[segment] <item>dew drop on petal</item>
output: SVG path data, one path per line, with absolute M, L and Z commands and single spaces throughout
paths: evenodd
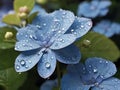
M 20 66 L 18 65 L 16 65 L 16 69 L 19 70 L 20 68 Z
M 33 62 L 29 60 L 28 62 L 31 64 Z
M 40 25 L 36 25 L 36 27 L 40 29 L 42 27 Z
M 97 71 L 97 69 L 93 69 L 93 72 L 96 73 Z
M 23 66 L 27 63 L 23 60 L 20 61 L 21 66 Z
M 46 62 L 45 65 L 46 68 L 50 68 L 51 66 L 52 65 L 48 62 Z
M 30 67 L 26 65 L 25 67 L 26 69 Z

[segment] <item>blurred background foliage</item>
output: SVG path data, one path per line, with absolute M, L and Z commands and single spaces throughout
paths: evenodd
M 13 32 L 14 34 L 15 35 L 16 33 L 16 31 L 10 26 L 6 26 L 8 27 L 0 27 L 0 90 L 39 90 L 40 86 L 45 80 L 43 79 L 38 75 L 36 67 L 29 71 L 24 73 L 16 73 L 14 69 L 14 63 L 15 59 L 19 53 L 19 52 L 14 51 L 15 37 L 15 36 L 12 39 L 6 41 L 5 39 L 4 41 L 4 36 L 7 31 Z M 83 55 L 82 61 L 83 59 L 83 62 L 86 58 L 96 56 L 105 58 L 110 60 L 113 61 L 116 65 L 118 69 L 118 73 L 116 75 L 119 79 L 120 77 L 120 59 L 118 58 L 120 55 L 120 35 L 115 35 L 110 38 L 108 38 L 103 35 L 97 33 L 91 32 L 89 32 L 89 33 L 80 39 L 81 40 L 75 43 L 80 49 Z M 86 1 L 91 1 L 89 0 L 36 0 L 36 4 L 38 4 L 42 7 L 48 12 L 52 12 L 53 11 L 61 8 L 67 10 L 73 11 L 76 16 L 78 6 L 81 2 Z M 115 22 L 120 23 L 120 14 L 119 10 L 120 6 L 120 0 L 111 0 L 112 2 L 112 6 L 111 4 L 109 12 L 106 16 L 102 17 L 98 17 L 94 19 L 93 20 L 93 26 L 97 24 L 96 23 L 102 20 L 107 19 Z M 6 13 L 10 10 L 13 10 L 13 1 L 15 0 L 0 0 L 0 14 L 1 16 L 4 10 Z M 48 79 L 54 79 L 57 77 L 56 72 Z M 65 72 L 64 68 L 65 70 L 66 65 L 60 64 L 62 68 L 62 71 L 60 72 Z M 9 22 L 13 24 L 11 25 L 17 25 L 19 21 L 18 19 L 17 23 L 11 22 Z M 13 20 L 16 17 L 12 17 L 8 19 L 10 20 L 9 21 Z M 84 41 L 89 39 L 90 40 L 90 44 L 86 41 Z M 24 0 L 20 0 L 23 1 L 23 4 L 26 4 Z M 20 6 L 16 4 L 16 7 Z M 102 50 L 102 52 L 98 52 L 101 50 Z M 91 53 L 91 51 L 93 52 L 95 53 Z M 30 7 L 31 9 L 33 8 L 31 7 Z M 16 11 L 17 13 L 17 8 Z M 107 46 L 106 48 L 104 47 Z

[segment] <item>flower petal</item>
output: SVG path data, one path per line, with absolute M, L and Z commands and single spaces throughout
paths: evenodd
M 22 41 L 16 42 L 15 46 L 15 50 L 18 51 L 24 51 L 36 49 L 42 47 L 40 45 L 33 41 L 25 40 L 20 40 Z
M 58 86 L 57 81 L 57 79 L 53 80 L 48 80 L 44 82 L 41 86 L 40 90 L 52 90 L 53 88 Z
M 59 10 L 52 13 L 43 15 L 40 14 L 37 18 L 36 17 L 32 24 L 36 25 L 36 27 L 37 27 L 44 32 L 44 36 L 49 36 L 47 35 L 54 37 L 52 36 L 58 37 L 66 32 L 70 26 L 71 26 L 74 21 L 75 17 L 73 13 L 69 11 L 61 10 Z
M 79 76 L 74 75 L 74 76 L 71 74 L 65 74 L 62 79 L 61 82 L 61 90 L 89 90 L 90 86 L 88 85 L 84 85 L 81 80 Z
M 82 16 L 82 15 L 86 17 L 96 18 L 94 17 L 98 16 L 100 10 L 96 8 L 98 7 L 94 6 L 96 5 L 92 5 L 94 4 L 98 1 L 93 0 L 92 2 L 93 4 L 90 3 L 85 1 L 86 2 L 81 3 L 78 8 L 78 16 Z
M 99 14 L 100 16 L 104 16 L 110 11 L 107 9 L 102 9 Z
M 19 29 L 17 34 L 16 37 L 18 41 L 23 40 L 34 40 L 36 38 L 35 33 L 37 30 L 37 28 L 36 27 L 32 25 L 29 25 L 25 27 Z
M 112 78 L 107 79 L 103 81 L 100 85 L 94 87 L 90 90 L 120 90 L 120 80 L 116 78 L 112 77 Z
M 91 29 L 92 25 L 92 21 L 90 19 L 86 18 L 82 18 L 76 17 L 75 21 L 74 22 L 70 28 L 67 33 L 74 33 L 72 34 L 76 35 L 77 38 L 79 38 L 84 35 Z
M 35 50 L 33 51 L 24 52 L 19 55 L 16 59 L 15 64 L 15 68 L 16 72 L 24 72 L 29 70 L 37 64 L 41 57 L 43 53 L 41 52 L 45 49 L 41 49 L 40 51 Z
M 44 54 L 43 55 L 38 64 L 38 70 L 37 68 L 39 75 L 43 78 L 47 78 L 51 76 L 55 69 L 56 65 L 56 59 L 54 53 L 50 50 L 49 50 Z
M 117 71 L 116 68 L 115 64 L 114 64 L 111 62 L 101 58 L 98 58 L 94 57 L 96 58 L 88 58 L 85 63 L 86 67 L 89 72 L 94 73 L 94 76 L 93 77 L 97 78 L 99 76 L 103 79 L 109 78 L 109 77 L 113 76 L 116 72 Z
M 70 65 L 67 66 L 67 72 L 70 73 L 78 75 L 77 74 L 80 76 L 81 73 L 81 75 L 86 73 L 86 69 L 84 65 L 85 64 L 79 63 L 78 64 L 74 64 Z
M 95 83 L 95 79 L 93 78 L 93 74 L 89 73 L 84 64 L 80 63 L 72 65 L 68 65 L 67 69 L 68 73 L 70 73 L 74 75 L 77 75 L 81 78 L 82 82 L 83 83 L 87 85 L 93 85 Z
M 49 47 L 54 50 L 55 50 L 63 48 L 71 44 L 76 40 L 76 36 L 72 34 L 65 34 L 63 35 L 62 35 L 58 38 L 56 39 L 54 43 Z
M 99 2 L 98 8 L 100 9 L 104 9 L 108 7 L 112 4 L 111 1 L 107 0 L 103 0 Z
M 59 61 L 66 64 L 75 64 L 79 62 L 81 58 L 81 54 L 79 50 L 76 46 L 72 45 L 71 45 L 67 47 L 59 50 L 55 50 L 54 52 L 58 61 Z

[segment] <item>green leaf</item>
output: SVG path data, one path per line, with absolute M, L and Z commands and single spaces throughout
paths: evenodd
M 120 52 L 119 50 L 112 40 L 109 39 L 103 35 L 93 32 L 89 32 L 89 33 L 82 37 L 76 44 L 80 49 L 80 50 L 82 54 L 82 58 L 83 60 L 90 57 L 99 57 L 107 59 L 112 61 L 116 61 L 119 57 L 120 56 Z M 86 39 L 86 43 L 85 41 Z
M 34 6 L 35 2 L 35 0 L 15 0 L 14 3 L 14 9 L 18 14 L 20 7 L 22 7 L 26 6 L 28 8 L 29 12 L 31 11 Z
M 3 22 L 7 24 L 20 26 L 21 25 L 21 21 L 19 17 L 15 14 L 9 14 L 5 16 L 4 16 L 2 20 Z
M 11 49 L 1 50 L 0 51 L 0 70 L 6 69 L 14 66 L 14 64 L 15 60 L 19 53 L 17 52 L 12 48 Z
M 36 13 L 33 13 L 30 15 L 29 16 L 27 20 L 28 20 L 28 23 L 32 23 L 33 19 L 37 16 L 38 12 L 34 12 Z
M 42 82 L 39 75 L 38 74 L 37 70 L 36 69 L 38 68 L 32 68 L 32 69 L 28 71 L 28 75 L 27 79 L 23 85 L 23 86 L 18 89 L 19 90 L 39 90 L 40 86 L 39 88 L 38 83 L 36 85 L 36 82 Z
M 23 84 L 26 79 L 27 75 L 27 73 L 24 73 L 20 74 L 16 72 L 15 71 L 13 68 L 7 68 L 9 69 L 1 70 L 0 73 L 0 86 L 3 86 L 1 87 L 5 89 L 2 90 L 18 90 L 19 87 Z M 0 90 L 1 90 L 1 89 L 0 88 Z
M 0 49 L 6 49 L 13 48 L 15 44 L 16 30 L 14 28 L 8 27 L 3 27 L 1 28 L 0 29 Z M 7 40 L 6 38 L 5 40 L 5 36 L 6 32 L 12 32 L 13 34 L 13 35 L 12 39 Z

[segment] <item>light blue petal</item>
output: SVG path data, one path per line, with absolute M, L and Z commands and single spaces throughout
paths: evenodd
M 79 62 L 81 58 L 81 54 L 79 50 L 76 46 L 72 45 L 71 45 L 67 47 L 59 50 L 54 50 L 54 52 L 58 61 L 59 61 L 66 64 L 75 64 Z
M 36 27 L 32 25 L 29 25 L 25 27 L 19 29 L 17 34 L 16 37 L 18 41 L 23 40 L 32 40 L 32 42 L 35 38 L 36 39 L 35 33 L 37 30 L 37 28 Z
M 103 9 L 108 7 L 112 4 L 111 1 L 107 0 L 103 0 L 99 2 L 98 8 Z
M 84 85 L 81 80 L 79 76 L 74 75 L 70 74 L 65 74 L 62 79 L 61 82 L 61 90 L 89 90 L 90 86 L 88 85 Z
M 113 76 L 116 72 L 117 71 L 116 68 L 115 64 L 114 64 L 111 62 L 101 58 L 93 57 L 95 58 L 88 58 L 85 63 L 87 69 L 90 73 L 94 73 L 94 76 L 92 77 L 96 78 L 101 77 L 103 79 L 109 78 L 109 77 Z
M 93 29 L 93 31 L 97 32 L 101 34 L 106 35 L 107 31 L 108 33 L 112 23 L 108 20 L 103 20 L 97 24 Z
M 99 14 L 100 16 L 104 16 L 110 11 L 107 9 L 102 9 Z
M 45 49 L 41 49 L 39 52 L 38 50 L 36 51 L 37 50 L 32 51 L 24 52 L 19 55 L 16 59 L 15 64 L 15 68 L 16 72 L 24 72 L 29 70 L 37 64 L 41 57 L 43 53 L 41 52 Z
M 116 78 L 112 77 L 112 78 L 107 79 L 103 81 L 100 85 L 94 87 L 90 90 L 120 90 L 120 80 Z
M 57 37 L 58 37 L 66 32 L 70 26 L 71 26 L 74 21 L 75 17 L 73 13 L 69 11 L 62 10 L 58 10 L 54 12 L 49 14 L 42 15 L 40 14 L 33 22 L 34 25 L 39 28 L 40 31 L 41 29 L 44 34 L 43 36 L 46 37 L 48 37 L 48 35 L 56 38 Z
M 76 36 L 73 34 L 65 34 L 63 35 L 62 35 L 54 41 L 54 43 L 49 47 L 54 50 L 55 50 L 64 48 L 69 45 L 73 43 L 76 39 Z
M 67 72 L 70 73 L 80 76 L 86 73 L 87 71 L 84 65 L 85 64 L 79 63 L 78 64 L 74 64 L 70 65 L 67 66 Z
M 120 34 L 120 24 L 118 23 L 114 23 L 116 22 L 112 23 L 110 30 L 112 32 L 114 33 L 112 34 Z
M 83 12 L 85 12 L 84 9 L 85 11 L 87 7 L 90 7 L 90 4 L 89 3 L 85 1 L 85 2 L 80 3 L 78 7 L 77 14 L 78 16 L 82 16 Z
M 96 82 L 95 78 L 94 78 L 92 73 L 89 73 L 84 64 L 80 63 L 72 65 L 68 65 L 67 69 L 68 73 L 70 73 L 74 75 L 72 76 L 77 75 L 81 78 L 83 84 L 84 83 L 86 85 L 92 85 L 90 86 L 94 85 L 95 81 Z
M 78 8 L 78 16 L 81 16 L 82 15 L 86 17 L 95 18 L 97 16 L 98 16 L 100 10 L 97 8 L 98 7 L 90 3 L 85 1 L 86 2 L 81 3 Z
M 57 79 L 53 80 L 48 80 L 44 82 L 41 86 L 40 90 L 51 90 L 55 87 L 57 87 Z
M 47 50 L 45 54 L 44 52 L 44 54 L 40 60 L 38 64 L 38 69 L 37 69 L 39 74 L 42 78 L 46 78 L 50 77 L 53 73 L 55 69 L 56 65 L 56 59 L 54 54 L 51 50 Z
M 45 14 L 48 13 L 44 10 L 46 9 L 44 9 L 39 5 L 36 4 L 30 13 L 32 14 L 33 13 L 38 12 L 38 14 Z
M 40 45 L 33 41 L 26 40 L 22 40 L 18 42 L 16 42 L 15 46 L 15 50 L 18 51 L 23 51 L 32 50 L 42 47 Z
M 84 35 L 90 30 L 92 26 L 92 22 L 91 19 L 80 17 L 82 18 L 76 17 L 75 21 L 74 22 L 70 28 L 67 33 L 74 33 L 72 34 L 76 35 L 77 38 L 79 38 Z

